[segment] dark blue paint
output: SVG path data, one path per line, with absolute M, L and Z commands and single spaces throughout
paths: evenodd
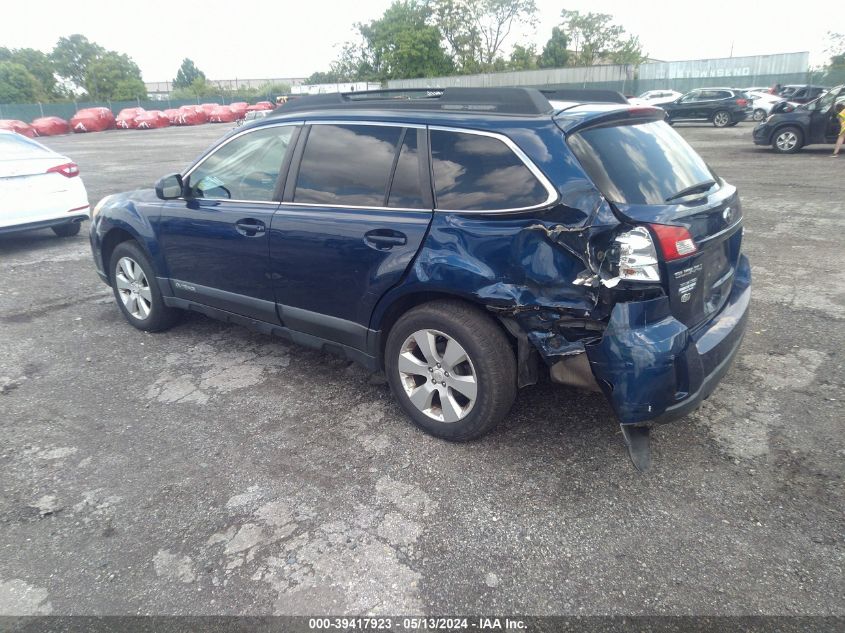
M 161 205 L 155 227 L 164 258 L 168 262 L 169 277 L 192 285 L 203 286 L 265 302 L 274 302 L 275 296 L 270 273 L 269 242 L 269 229 L 278 204 L 269 205 L 211 199 L 168 200 Z M 251 236 L 240 232 L 236 224 L 243 219 L 263 225 L 264 231 Z M 197 293 L 178 285 L 174 290 L 175 296 L 187 299 L 197 299 Z M 216 296 L 204 296 L 208 305 L 225 309 L 229 302 L 223 305 Z M 247 315 L 259 318 L 263 312 L 255 314 L 250 310 Z
M 664 297 L 647 301 L 616 304 L 601 342 L 587 346 L 587 353 L 594 373 L 620 420 L 624 424 L 638 423 L 661 417 L 672 407 L 677 407 L 692 399 L 700 399 L 710 394 L 701 392 L 709 376 L 719 368 L 722 361 L 730 357 L 741 340 L 745 325 L 750 297 L 751 274 L 748 258 L 741 256 L 730 297 L 720 313 L 699 330 L 692 331 L 672 315 L 668 299 Z
M 397 283 L 419 249 L 432 217 L 431 211 L 347 209 L 290 205 L 283 203 L 273 218 L 270 235 L 270 260 L 277 303 L 355 322 L 364 326 L 369 324 L 375 302 L 392 286 Z M 365 234 L 372 231 L 404 235 L 405 245 L 381 246 L 367 241 Z

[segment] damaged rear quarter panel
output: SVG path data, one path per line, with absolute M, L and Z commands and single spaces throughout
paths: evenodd
M 494 130 L 508 135 L 531 159 L 557 188 L 559 199 L 553 206 L 524 212 L 435 212 L 428 236 L 403 281 L 380 301 L 373 318 L 373 324 L 378 330 L 384 313 L 395 301 L 408 294 L 434 292 L 460 296 L 485 307 L 502 317 L 515 320 L 549 365 L 558 356 L 581 352 L 584 348 L 580 340 L 569 340 L 560 334 L 559 319 L 591 319 L 598 302 L 598 289 L 572 283 L 583 271 L 594 272 L 598 265 L 587 246 L 595 236 L 612 232 L 619 224 L 606 202 L 585 174 L 567 146 L 563 135 L 553 122 L 547 120 L 542 124 Z

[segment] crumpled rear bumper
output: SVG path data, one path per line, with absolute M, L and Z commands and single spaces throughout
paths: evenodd
M 712 393 L 721 378 L 728 370 L 738 350 L 745 330 L 751 294 L 751 274 L 748 259 L 741 255 L 730 297 L 721 311 L 702 327 L 692 332 L 671 315 L 668 298 L 617 304 L 613 309 L 608 326 L 601 340 L 586 347 L 592 371 L 623 425 L 667 421 L 681 417 L 694 410 Z

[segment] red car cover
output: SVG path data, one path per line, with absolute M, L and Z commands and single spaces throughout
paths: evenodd
M 208 119 L 210 123 L 230 123 L 237 120 L 237 115 L 229 106 L 218 106 L 211 111 Z
M 249 104 L 245 102 L 233 102 L 229 106 L 236 114 L 238 119 L 243 119 L 249 107 Z
M 201 106 L 183 106 L 179 108 L 181 115 L 180 121 L 176 124 L 181 125 L 196 125 L 205 123 L 209 120 L 207 115 Z
M 135 125 L 138 129 L 155 129 L 169 126 L 170 124 L 169 120 L 165 113 L 159 110 L 144 111 L 134 119 Z
M 181 125 L 181 122 L 179 120 L 183 112 L 180 109 L 172 108 L 163 111 L 163 113 L 167 118 L 171 126 L 172 125 Z
M 95 107 L 79 110 L 70 120 L 70 125 L 74 133 L 97 132 L 115 128 L 115 117 L 109 108 L 103 107 Z
M 220 107 L 220 104 L 214 103 L 205 103 L 200 106 L 202 109 L 206 114 L 206 115 L 210 115 L 211 111 L 215 109 Z
M 117 128 L 126 129 L 134 129 L 137 127 L 135 123 L 135 118 L 146 110 L 140 107 L 136 107 L 134 108 L 125 108 L 120 111 L 115 120 L 115 124 Z
M 276 107 L 272 102 L 268 101 L 260 101 L 255 104 L 257 106 L 261 106 L 263 109 L 268 110 L 272 110 Z
M 0 119 L 0 129 L 9 130 L 28 137 L 31 138 L 35 137 L 37 134 L 36 130 L 28 124 L 20 120 Z
M 57 116 L 48 116 L 35 119 L 31 124 L 39 136 L 48 136 L 66 134 L 70 132 L 70 127 L 67 121 Z

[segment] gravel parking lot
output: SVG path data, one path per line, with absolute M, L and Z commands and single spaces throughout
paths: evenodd
M 780 156 L 751 144 L 751 124 L 718 130 L 706 124 L 676 127 L 720 174 L 741 189 L 755 286 L 750 326 L 738 361 L 700 412 L 653 432 L 653 470 L 636 474 L 603 397 L 547 384 L 523 390 L 506 424 L 482 441 L 457 446 L 429 437 L 406 422 L 382 378 L 342 360 L 195 315 L 165 334 L 144 334 L 127 325 L 93 268 L 86 233 L 62 240 L 49 231 L 0 238 L 0 614 L 399 614 L 403 613 L 636 614 L 845 614 L 843 571 L 845 340 L 845 240 L 844 159 L 830 160 L 830 146 L 810 147 L 796 156 Z M 93 204 L 107 193 L 151 185 L 157 177 L 182 168 L 229 127 L 209 126 L 44 138 L 44 143 L 78 161 Z

